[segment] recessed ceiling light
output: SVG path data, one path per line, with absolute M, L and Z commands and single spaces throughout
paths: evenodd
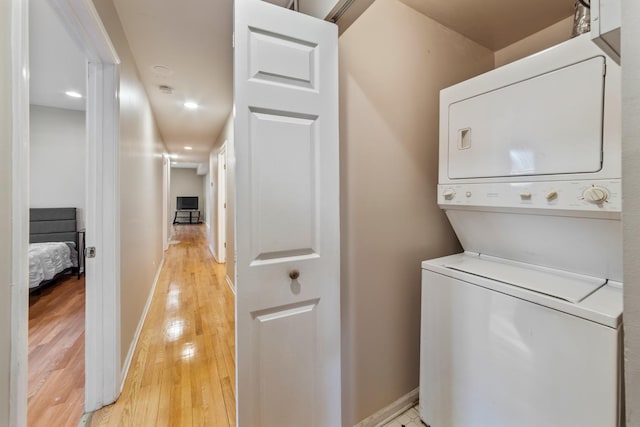
M 177 159 L 178 157 L 178 155 L 176 154 L 170 154 L 169 157 L 173 159 Z
M 82 94 L 79 93 L 74 91 L 68 91 L 64 93 L 69 97 L 78 98 L 82 98 Z
M 199 105 L 197 103 L 190 101 L 188 101 L 184 103 L 184 107 L 191 110 L 195 110 L 198 109 Z
M 185 146 L 184 149 L 187 150 L 191 150 L 194 149 L 190 146 Z

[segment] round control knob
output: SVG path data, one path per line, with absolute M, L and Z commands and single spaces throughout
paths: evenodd
M 451 188 L 449 188 L 444 190 L 443 195 L 446 200 L 451 200 L 453 199 L 455 195 L 455 191 Z
M 545 196 L 545 197 L 549 202 L 554 200 L 559 197 L 557 191 L 549 191 Z
M 596 204 L 601 204 L 607 201 L 609 195 L 606 189 L 599 187 L 594 186 L 584 191 L 583 196 L 584 200 L 591 203 Z

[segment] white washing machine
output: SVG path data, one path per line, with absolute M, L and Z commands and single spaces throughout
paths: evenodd
M 423 262 L 420 394 L 420 413 L 424 422 L 432 427 L 617 427 L 621 425 L 622 379 L 622 249 L 620 157 L 620 66 L 595 47 L 586 35 L 441 91 L 440 156 L 438 203 L 444 209 L 464 249 L 464 253 Z

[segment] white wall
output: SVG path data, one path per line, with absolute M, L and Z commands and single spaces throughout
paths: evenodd
M 201 216 L 201 220 L 204 220 L 206 208 L 206 203 L 203 192 L 204 186 L 203 182 L 205 178 L 205 176 L 197 174 L 196 169 L 188 168 L 177 168 L 173 167 L 171 170 L 170 182 L 171 204 L 172 218 L 175 211 L 177 202 L 176 197 L 187 197 L 194 196 L 198 197 L 198 203 Z
M 437 205 L 439 90 L 492 69 L 494 64 L 493 52 L 454 32 L 397 0 L 377 0 L 339 38 L 340 63 L 341 227 L 341 289 L 343 426 L 351 426 L 381 409 L 418 387 L 421 276 L 420 261 L 460 251 L 460 246 L 444 214 Z
M 166 149 L 157 127 L 150 105 L 127 40 L 112 0 L 92 0 L 121 60 L 120 71 L 120 136 L 119 155 L 121 250 L 120 256 L 121 266 L 120 286 L 121 290 L 121 359 L 124 364 L 130 348 L 163 255 L 162 206 L 163 153 Z
M 11 56 L 11 1 L 0 1 L 0 95 L 0 150 L 0 199 L 5 202 L 0 204 L 0 426 L 9 426 L 10 368 L 12 343 L 11 338 L 12 318 L 11 314 L 12 252 L 12 230 L 11 226 L 12 210 L 12 204 L 8 202 L 12 196 L 12 107 L 11 96 L 12 87 L 11 70 L 12 65 Z
M 86 141 L 85 112 L 65 109 L 31 105 L 30 110 L 30 207 L 35 208 L 60 207 L 73 207 L 78 208 L 78 229 L 85 229 L 86 183 Z
M 632 427 L 640 426 L 640 262 L 640 190 L 640 35 L 640 3 L 636 0 L 622 0 L 623 11 L 622 57 L 623 128 L 622 156 L 623 162 L 623 188 L 624 210 L 623 220 L 624 258 L 624 299 L 626 396 L 627 426 Z

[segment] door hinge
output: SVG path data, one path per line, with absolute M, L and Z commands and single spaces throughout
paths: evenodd
M 226 242 L 224 242 L 224 248 L 228 247 L 227 246 Z
M 225 202 L 224 204 L 224 208 L 226 209 L 227 208 L 227 204 Z
M 232 35 L 232 48 L 235 48 L 235 32 L 233 32 Z
M 85 252 L 85 256 L 88 258 L 95 258 L 96 256 L 96 247 L 86 247 Z

